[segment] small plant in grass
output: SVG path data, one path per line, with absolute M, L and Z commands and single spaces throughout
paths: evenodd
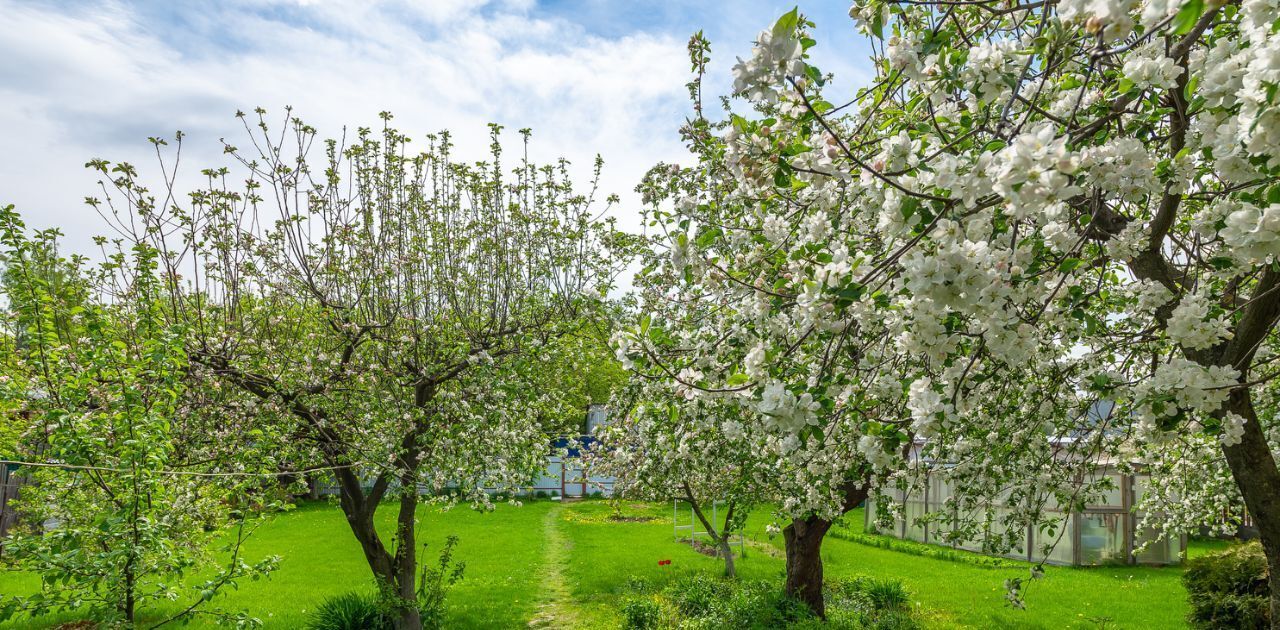
M 348 592 L 325 600 L 312 614 L 309 624 L 310 630 L 390 630 L 393 626 L 391 619 L 374 595 L 357 592 Z
M 1271 627 L 1269 618 L 1267 561 L 1259 543 L 1253 542 L 1221 552 L 1209 554 L 1190 560 L 1183 578 L 1191 607 L 1188 619 L 1194 627 L 1208 629 L 1239 629 L 1246 630 Z
M 623 619 L 622 627 L 626 630 L 647 630 L 660 628 L 662 624 L 663 610 L 661 604 L 649 597 L 631 597 L 624 601 L 621 611 Z
M 726 580 L 716 579 L 703 575 L 693 575 L 677 580 L 666 588 L 668 596 L 682 615 L 696 617 L 704 616 L 713 612 L 718 603 L 727 599 L 733 594 L 733 584 Z
M 446 540 L 436 564 L 423 567 L 421 578 L 418 585 L 417 596 L 421 614 L 423 628 L 441 628 L 444 620 L 445 602 L 448 590 L 463 578 L 466 562 L 455 562 L 453 558 L 454 551 L 459 539 L 454 535 L 450 535 Z

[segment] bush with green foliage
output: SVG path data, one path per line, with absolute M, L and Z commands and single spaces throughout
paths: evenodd
M 1194 627 L 1209 629 L 1233 629 L 1250 630 L 1270 627 L 1268 592 L 1268 576 L 1267 561 L 1260 544 L 1256 541 L 1216 553 L 1208 554 L 1189 561 L 1183 577 L 1191 607 L 1188 620 Z
M 435 565 L 424 566 L 417 588 L 417 600 L 420 611 L 423 628 L 443 628 L 446 596 L 449 589 L 462 579 L 465 568 L 465 562 L 454 562 L 453 557 L 454 550 L 458 542 L 458 536 L 450 535 L 446 540 Z
M 647 628 L 716 629 L 734 630 L 787 628 L 794 630 L 819 627 L 834 628 L 892 630 L 910 630 L 918 627 L 909 609 L 909 595 L 899 580 L 860 577 L 826 583 L 826 594 L 828 619 L 824 621 L 816 617 L 805 604 L 784 594 L 777 584 L 767 581 L 738 581 L 703 575 L 692 575 L 674 580 L 656 592 L 643 580 L 633 580 L 627 587 L 635 594 L 625 601 L 622 610 L 624 628 L 635 629 Z
M 309 626 L 310 630 L 390 630 L 393 626 L 392 620 L 380 604 L 376 595 L 355 592 L 351 592 L 326 599 L 312 614 Z
M 312 630 L 388 630 L 394 627 L 394 617 L 398 607 L 394 594 L 365 593 L 354 591 L 326 599 L 312 614 L 309 626 Z M 435 629 L 444 627 L 445 602 L 448 590 L 462 578 L 465 567 L 464 562 L 454 562 L 453 554 L 458 542 L 457 535 L 447 537 L 436 564 L 424 566 L 418 582 L 417 599 L 423 628 Z
M 625 600 L 621 609 L 623 620 L 623 628 L 627 630 L 648 630 L 662 627 L 664 612 L 661 604 L 651 597 L 639 596 Z

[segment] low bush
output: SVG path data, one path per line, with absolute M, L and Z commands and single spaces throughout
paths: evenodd
M 309 623 L 310 630 L 390 630 L 394 625 L 375 595 L 356 592 L 350 592 L 326 599 L 312 614 Z
M 1188 620 L 1194 627 L 1206 629 L 1232 629 L 1251 630 L 1271 627 L 1268 597 L 1268 570 L 1265 556 L 1259 543 L 1255 541 L 1220 552 L 1208 554 L 1189 561 L 1183 577 L 1191 607 Z
M 834 528 L 828 532 L 828 536 L 859 544 L 912 555 L 991 568 L 1005 568 L 1025 566 L 1025 563 L 1015 560 L 948 548 L 943 546 L 893 538 L 888 536 L 859 533 Z
M 621 611 L 623 619 L 623 629 L 628 630 L 652 630 L 662 627 L 663 619 L 663 610 L 661 604 L 649 597 L 631 597 L 624 601 Z
M 397 596 L 386 591 L 381 595 L 351 592 L 326 599 L 312 614 L 308 626 L 312 630 L 389 630 L 393 627 Z M 448 590 L 462 578 L 465 568 L 464 563 L 454 561 L 453 554 L 458 541 L 457 536 L 448 536 L 436 563 L 423 566 L 418 582 L 417 599 L 423 628 L 436 629 L 444 627 L 445 603 Z
M 767 581 L 737 581 L 704 575 L 693 575 L 674 580 L 656 592 L 644 581 L 633 581 L 629 588 L 634 593 L 623 605 L 624 626 L 628 628 L 679 628 L 683 630 L 716 630 L 836 628 L 890 630 L 913 630 L 919 626 L 910 613 L 908 593 L 899 581 L 863 577 L 827 583 L 826 590 L 828 621 L 816 618 L 802 602 L 786 597 L 776 583 Z

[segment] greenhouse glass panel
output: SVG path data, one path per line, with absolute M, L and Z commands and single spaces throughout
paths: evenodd
M 1054 512 L 1049 515 L 1056 522 L 1052 536 L 1046 531 L 1040 531 L 1038 527 L 1034 533 L 1032 555 L 1033 561 L 1047 560 L 1050 564 L 1061 564 L 1068 565 L 1074 562 L 1073 546 L 1074 542 L 1074 533 L 1073 520 L 1069 514 Z M 1046 559 L 1044 551 L 1046 544 L 1052 547 Z
M 1098 474 L 1089 481 L 1097 483 L 1105 479 L 1109 480 L 1112 487 L 1096 493 L 1090 493 L 1088 507 L 1109 508 L 1117 509 L 1126 507 L 1124 501 L 1124 476 L 1119 473 Z
M 1181 537 L 1169 537 L 1163 540 L 1156 541 L 1157 531 L 1153 526 L 1135 530 L 1135 561 L 1144 564 L 1167 564 L 1176 562 L 1182 550 Z M 1136 549 L 1146 541 L 1154 541 L 1141 550 Z M 1134 518 L 1140 520 L 1140 516 Z
M 1082 565 L 1096 565 L 1126 562 L 1125 553 L 1124 533 L 1126 524 L 1126 515 L 1118 513 L 1084 513 L 1079 516 L 1080 530 L 1080 561 Z

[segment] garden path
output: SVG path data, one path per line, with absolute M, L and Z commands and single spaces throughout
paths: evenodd
M 564 535 L 560 527 L 560 516 L 564 509 L 562 505 L 558 504 L 547 512 L 543 520 L 544 554 L 541 568 L 543 601 L 538 608 L 538 612 L 528 624 L 530 628 L 545 628 L 568 629 L 581 627 L 564 570 L 571 543 Z

